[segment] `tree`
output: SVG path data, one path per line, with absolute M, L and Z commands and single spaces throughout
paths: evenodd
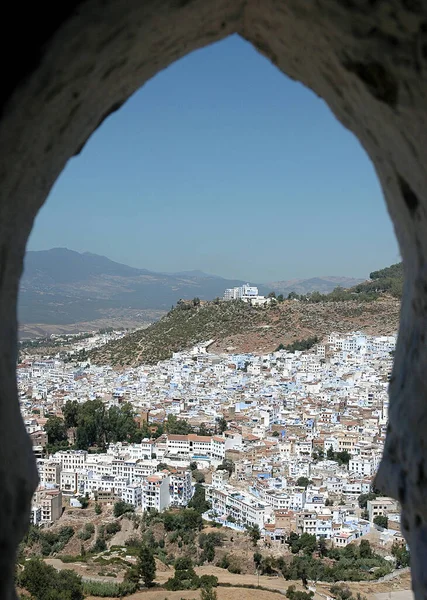
M 257 542 L 261 539 L 261 534 L 260 529 L 257 523 L 253 525 L 247 525 L 246 528 L 247 533 L 254 547 L 256 547 L 257 546 Z
M 35 600 L 43 600 L 46 596 L 46 590 L 49 589 L 52 578 L 57 574 L 54 568 L 45 564 L 44 562 L 37 558 L 32 558 L 27 562 L 26 562 L 24 571 L 20 579 L 20 584 L 33 596 Z
M 218 418 L 217 419 L 217 430 L 219 434 L 221 434 L 225 432 L 227 430 L 228 424 L 223 415 L 222 417 Z
M 114 508 L 114 516 L 117 518 L 126 513 L 127 512 L 134 512 L 134 509 L 135 510 L 133 506 L 123 501 L 119 501 L 115 503 Z
M 367 502 L 373 500 L 377 499 L 377 494 L 371 492 L 367 494 L 361 494 L 358 498 L 359 507 L 363 509 L 367 509 Z
M 379 515 L 375 517 L 374 516 L 373 523 L 379 526 L 380 527 L 387 529 L 388 527 L 388 517 L 384 515 Z
M 286 593 L 286 597 L 290 600 L 312 600 L 313 596 L 314 596 L 313 592 L 311 592 L 297 591 L 295 585 L 290 585 L 292 586 L 289 586 Z
M 348 464 L 351 458 L 351 455 L 346 451 L 343 451 L 335 453 L 335 459 L 340 465 L 343 464 Z
M 91 446 L 96 445 L 104 450 L 107 442 L 107 415 L 104 403 L 99 399 L 88 401 L 79 406 L 77 431 L 76 436 L 76 445 L 78 449 L 86 450 Z
M 396 568 L 406 567 L 410 565 L 410 553 L 407 549 L 405 544 L 397 543 L 399 542 L 394 542 L 392 546 L 391 553 L 395 557 L 396 561 Z
M 194 495 L 188 504 L 188 508 L 193 508 L 197 513 L 202 514 L 206 512 L 211 507 L 210 503 L 206 499 L 206 495 L 205 488 L 200 483 L 196 483 Z
M 192 474 L 193 478 L 196 482 L 200 484 L 205 482 L 205 474 L 198 470 L 194 470 Z
M 199 545 L 203 551 L 200 557 L 200 563 L 208 562 L 212 562 L 215 557 L 215 547 L 222 546 L 223 542 L 223 537 L 221 533 L 217 532 L 213 532 L 205 534 L 201 533 L 199 536 Z
M 79 503 L 80 501 L 81 507 L 82 509 L 86 509 L 88 507 L 89 503 L 89 499 L 85 496 L 81 496 L 79 497 L 78 498 Z
M 335 460 L 335 454 L 333 450 L 332 446 L 330 446 L 327 451 L 327 459 L 330 460 Z
M 55 593 L 50 597 L 66 600 L 83 600 L 84 597 L 82 581 L 81 577 L 72 570 L 64 570 L 57 573 L 57 583 L 55 586 Z
M 361 558 L 370 558 L 372 555 L 372 549 L 370 544 L 368 540 L 362 539 L 360 543 L 359 550 L 359 554 Z
M 44 428 L 47 434 L 48 438 L 48 443 L 51 445 L 59 443 L 67 440 L 67 432 L 66 427 L 64 421 L 60 418 L 56 416 L 50 416 L 47 421 Z
M 192 428 L 190 424 L 186 420 L 182 419 L 179 419 L 174 415 L 169 414 L 164 424 L 166 432 L 172 434 L 186 435 L 192 432 Z
M 218 586 L 218 579 L 217 577 L 213 575 L 209 575 L 205 574 L 200 577 L 200 587 L 206 589 L 210 588 L 211 589 Z
M 73 427 L 77 427 L 78 423 L 79 405 L 77 401 L 67 401 L 64 406 L 62 411 L 64 416 L 65 425 L 67 429 Z
M 128 569 L 126 571 L 124 576 L 123 583 L 130 591 L 131 594 L 135 592 L 139 589 L 140 575 L 138 569 L 138 565 L 132 566 Z
M 234 470 L 234 462 L 230 459 L 224 459 L 222 463 L 217 467 L 217 470 L 224 470 L 228 471 L 229 475 L 230 476 L 231 476 Z
M 203 422 L 202 422 L 199 427 L 199 429 L 198 434 L 201 436 L 206 436 L 210 435 L 210 431 L 207 428 L 205 423 Z
M 324 450 L 321 448 L 317 448 L 313 450 L 312 456 L 315 461 L 324 459 Z
M 202 587 L 200 593 L 200 600 L 217 600 L 217 592 L 211 587 Z
M 302 487 L 307 488 L 311 481 L 306 477 L 303 476 L 298 478 L 296 483 L 298 487 Z
M 262 560 L 262 554 L 258 552 L 255 552 L 253 555 L 253 559 L 256 567 L 257 569 L 258 570 Z
M 95 512 L 98 516 L 99 515 L 102 513 L 102 505 L 97 502 L 95 504 Z
M 191 559 L 187 556 L 184 556 L 177 559 L 175 563 L 175 570 L 174 577 L 169 579 L 166 583 L 165 588 L 169 590 L 197 589 L 200 585 L 200 579 L 195 573 Z
M 142 545 L 139 552 L 137 568 L 141 578 L 142 578 L 146 587 L 151 587 L 154 581 L 156 573 L 156 568 L 154 556 L 152 550 L 147 545 Z
M 134 409 L 130 403 L 125 403 L 120 406 L 111 406 L 106 417 L 106 430 L 108 442 L 129 441 L 134 443 L 137 432 L 137 424 L 135 420 Z
M 322 557 L 327 556 L 327 549 L 325 539 L 323 536 L 319 538 L 318 545 L 318 549 L 319 553 Z
M 300 547 L 304 552 L 305 554 L 310 555 L 316 550 L 317 546 L 316 536 L 307 533 L 303 533 L 300 537 L 299 541 Z
M 41 560 L 37 558 L 32 558 L 25 563 L 25 567 L 19 581 L 20 585 L 29 592 L 34 600 L 84 600 L 82 579 L 74 572 L 69 570 L 65 570 L 58 572 L 52 567 L 46 564 Z

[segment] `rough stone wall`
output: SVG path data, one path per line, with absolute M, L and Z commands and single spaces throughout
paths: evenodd
M 123 0 L 65 0 L 59 3 L 3 6 L 2 23 L 15 40 L 12 47 L 4 34 L 1 41 L 5 63 L 0 100 L 0 473 L 0 598 L 14 599 L 12 580 L 16 547 L 25 530 L 31 496 L 37 480 L 30 446 L 19 414 L 15 377 L 16 339 L 16 299 L 25 246 L 35 216 L 68 159 L 79 151 L 96 127 L 149 79 L 184 54 L 238 32 L 284 72 L 308 86 L 326 101 L 339 120 L 357 136 L 374 163 L 396 231 L 405 265 L 406 281 L 395 367 L 391 385 L 390 426 L 377 484 L 402 502 L 404 531 L 411 548 L 413 579 L 417 600 L 427 597 L 427 571 L 422 569 L 427 550 L 427 505 L 424 499 L 427 488 L 427 381 L 424 370 L 427 365 L 426 327 L 427 309 L 427 188 L 426 183 L 427 53 L 427 2 L 423 0 Z

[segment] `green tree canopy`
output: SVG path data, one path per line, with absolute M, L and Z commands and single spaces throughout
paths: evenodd
M 227 430 L 228 424 L 224 416 L 219 417 L 221 418 L 217 418 L 216 424 L 218 433 L 221 434 L 225 431 Z
M 67 440 L 67 431 L 64 420 L 56 416 L 50 416 L 47 421 L 44 428 L 47 434 L 48 438 L 48 444 L 51 445 L 60 443 Z
M 298 478 L 296 483 L 298 487 L 302 487 L 307 488 L 311 481 L 306 477 L 303 476 Z
M 373 523 L 379 526 L 380 527 L 387 529 L 388 527 L 388 517 L 384 515 L 379 515 L 375 517 L 374 516 Z
M 369 541 L 365 539 L 362 539 L 360 543 L 359 550 L 359 554 L 361 558 L 370 558 L 372 555 L 372 549 Z
M 25 568 L 19 579 L 19 584 L 29 592 L 34 600 L 84 600 L 82 579 L 74 572 L 70 570 L 57 571 L 51 566 L 46 564 L 41 560 L 37 558 L 32 558 L 25 563 Z
M 363 509 L 367 509 L 367 502 L 371 500 L 375 500 L 377 498 L 377 494 L 371 492 L 367 494 L 361 494 L 358 498 L 359 507 Z
M 402 543 L 394 542 L 391 551 L 396 560 L 396 568 L 402 567 L 406 567 L 410 565 L 410 552 L 406 549 L 406 544 Z
M 178 419 L 175 415 L 169 414 L 165 422 L 164 423 L 164 427 L 167 433 L 171 434 L 186 435 L 192 432 L 193 430 L 190 424 L 186 420 L 182 419 Z
M 114 516 L 117 518 L 124 514 L 128 512 L 134 512 L 134 506 L 123 501 L 119 501 L 114 504 Z
M 63 412 L 65 424 L 66 428 L 77 427 L 78 423 L 79 405 L 77 401 L 67 401 L 63 408 Z
M 254 525 L 247 525 L 246 528 L 247 533 L 254 547 L 258 546 L 257 545 L 257 542 L 260 540 L 261 536 L 260 527 L 256 524 L 252 524 Z
M 137 565 L 138 571 L 146 587 L 151 587 L 154 581 L 156 573 L 156 568 L 154 556 L 151 548 L 150 548 L 145 544 L 141 546 L 138 557 L 138 561 Z

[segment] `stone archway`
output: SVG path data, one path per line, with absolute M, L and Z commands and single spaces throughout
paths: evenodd
M 19 48 L 2 76 L 0 132 L 1 161 L 0 172 L 0 468 L 0 596 L 13 599 L 13 572 L 16 547 L 26 527 L 31 496 L 37 480 L 31 449 L 19 413 L 15 376 L 16 352 L 16 300 L 26 241 L 38 210 L 68 159 L 79 151 L 97 126 L 150 78 L 186 53 L 238 32 L 286 74 L 300 81 L 324 98 L 339 120 L 355 133 L 373 161 L 382 185 L 404 259 L 406 279 L 399 339 L 391 386 L 390 426 L 377 482 L 385 491 L 402 501 L 404 533 L 411 546 L 414 589 L 418 600 L 427 595 L 427 573 L 422 564 L 427 554 L 427 506 L 423 497 L 427 490 L 427 349 L 425 340 L 427 319 L 427 131 L 427 4 L 421 0 L 179 0 L 66 0 L 56 5 L 8 6 L 2 16 Z M 2 39 L 6 60 L 11 51 Z

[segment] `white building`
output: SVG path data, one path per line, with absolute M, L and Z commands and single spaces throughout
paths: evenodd
M 170 473 L 169 478 L 169 486 L 170 504 L 174 506 L 186 506 L 191 499 L 193 492 L 191 476 L 191 471 L 178 471 L 174 473 Z
M 128 484 L 123 490 L 121 496 L 122 500 L 127 503 L 137 508 L 142 507 L 142 498 L 143 498 L 141 486 L 137 484 Z
M 142 486 L 142 508 L 145 510 L 155 509 L 160 512 L 165 509 L 170 505 L 169 482 L 169 477 L 163 473 L 156 473 L 146 479 Z

